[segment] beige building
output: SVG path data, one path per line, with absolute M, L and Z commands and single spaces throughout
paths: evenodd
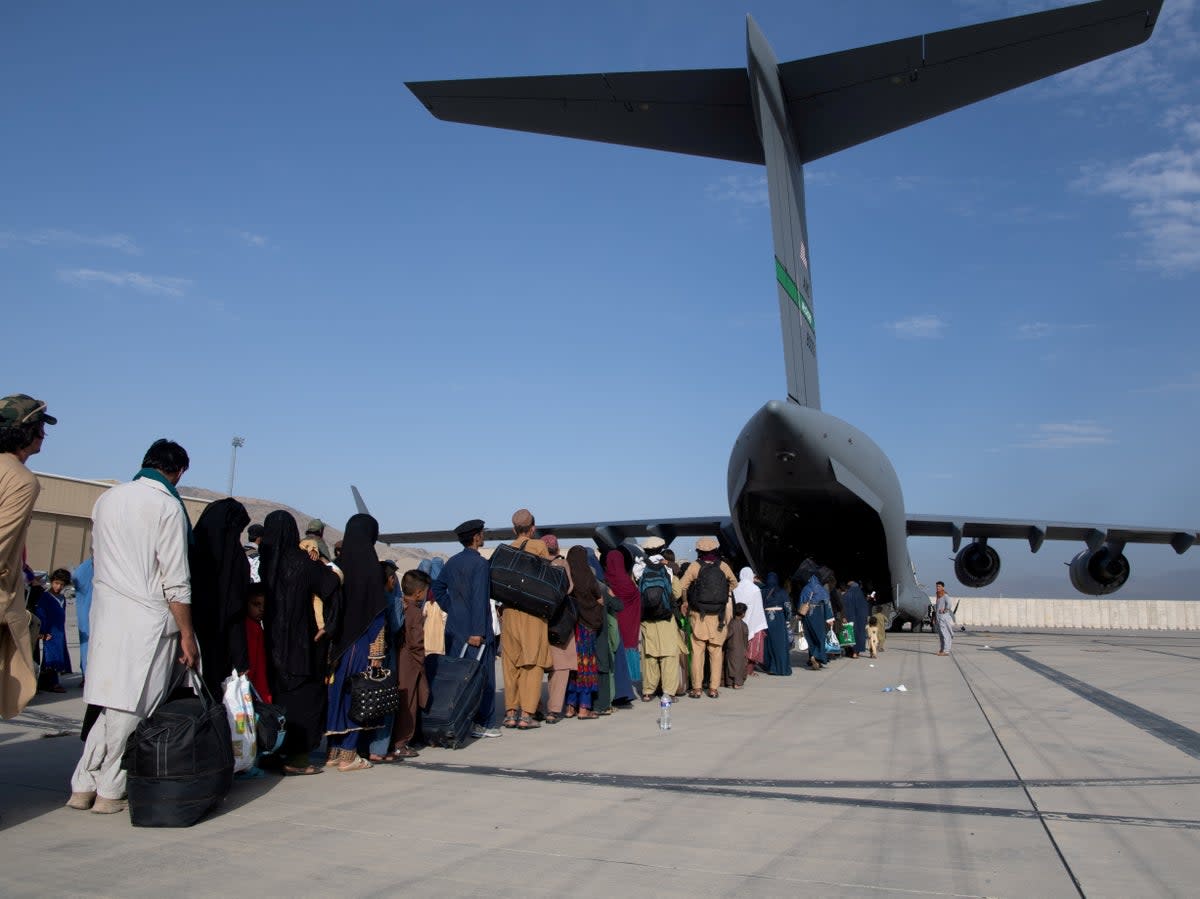
M 91 511 L 101 493 L 118 482 L 85 480 L 57 475 L 35 472 L 42 489 L 35 506 L 27 540 L 27 562 L 36 571 L 51 571 L 57 568 L 73 569 L 91 552 Z M 195 523 L 209 501 L 183 495 L 183 500 L 191 521 Z

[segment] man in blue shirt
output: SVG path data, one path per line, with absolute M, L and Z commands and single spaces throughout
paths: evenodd
M 434 599 L 446 614 L 445 637 L 445 653 L 447 657 L 457 657 L 465 644 L 474 655 L 480 646 L 484 649 L 481 658 L 484 675 L 484 691 L 472 732 L 473 737 L 499 737 L 502 731 L 492 726 L 495 701 L 495 636 L 492 628 L 490 600 L 490 567 L 479 551 L 483 544 L 484 521 L 474 518 L 461 524 L 453 530 L 465 549 L 449 559 L 432 585 Z

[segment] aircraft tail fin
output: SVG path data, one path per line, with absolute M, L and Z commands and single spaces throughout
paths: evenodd
M 409 82 L 407 86 L 434 116 L 445 120 L 663 150 L 766 165 L 775 249 L 775 270 L 782 321 L 789 399 L 805 406 L 819 407 L 815 332 L 804 208 L 803 165 L 816 159 L 1144 42 L 1152 34 L 1163 0 L 1098 0 L 779 64 L 753 19 L 747 24 L 748 69 L 679 70 Z
M 355 503 L 357 512 L 360 514 L 370 514 L 367 506 L 356 486 L 351 485 L 351 490 Z
M 774 248 L 774 262 L 781 321 L 789 401 L 805 406 L 820 408 L 815 329 L 809 268 L 803 169 L 775 56 L 754 20 L 747 16 L 747 50 L 751 100 L 763 150 L 766 169 Z

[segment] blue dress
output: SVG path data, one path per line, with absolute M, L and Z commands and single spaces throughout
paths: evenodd
M 777 574 L 772 572 L 767 575 L 766 585 L 763 589 L 763 603 L 767 624 L 766 636 L 764 642 L 764 653 L 763 666 L 767 673 L 776 676 L 790 676 L 792 672 L 790 657 L 791 642 L 788 624 L 791 613 L 790 597 L 779 587 Z M 769 611 L 777 607 L 779 611 Z
M 809 646 L 810 660 L 814 659 L 818 662 L 824 664 L 829 660 L 826 645 L 826 620 L 832 616 L 827 592 L 814 574 L 800 594 L 799 605 L 810 603 L 810 610 L 802 619 L 803 630 Z
M 76 616 L 79 635 L 81 671 L 86 674 L 90 632 L 90 611 L 92 596 L 92 584 L 94 568 L 93 560 L 89 557 L 76 568 L 72 576 L 75 593 Z
M 370 647 L 386 624 L 386 609 L 377 615 L 363 633 L 342 655 L 336 665 L 331 682 L 328 687 L 327 722 L 326 732 L 331 746 L 342 748 L 356 748 L 360 730 L 364 730 L 363 726 L 350 718 L 351 697 L 350 684 L 352 677 L 370 667 Z

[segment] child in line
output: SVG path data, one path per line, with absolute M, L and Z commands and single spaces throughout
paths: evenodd
M 268 663 L 265 647 L 265 637 L 262 623 L 265 612 L 265 586 L 259 582 L 250 584 L 247 590 L 245 628 L 249 665 L 247 676 L 262 701 L 272 703 L 267 674 Z
M 724 668 L 722 685 L 734 689 L 741 689 L 744 685 L 748 670 L 747 663 L 749 647 L 749 629 L 744 619 L 748 609 L 746 603 L 736 602 L 733 608 L 734 619 L 728 625 L 724 648 Z
M 65 569 L 56 569 L 51 575 L 49 589 L 42 592 L 35 609 L 35 615 L 40 621 L 42 658 L 38 686 L 39 690 L 64 694 L 65 689 L 60 682 L 60 673 L 73 673 L 66 638 L 66 597 L 63 590 L 71 583 L 71 573 Z
M 405 573 L 401 580 L 404 608 L 403 643 L 397 647 L 397 679 L 401 700 L 392 731 L 393 757 L 400 759 L 416 757 L 419 753 L 409 745 L 416 734 L 419 709 L 428 702 L 429 695 L 425 667 L 424 632 L 424 613 L 422 606 L 432 581 L 428 573 L 414 569 Z
M 876 658 L 878 653 L 880 629 L 880 618 L 876 615 L 872 615 L 868 618 L 867 631 L 867 641 L 870 658 Z

